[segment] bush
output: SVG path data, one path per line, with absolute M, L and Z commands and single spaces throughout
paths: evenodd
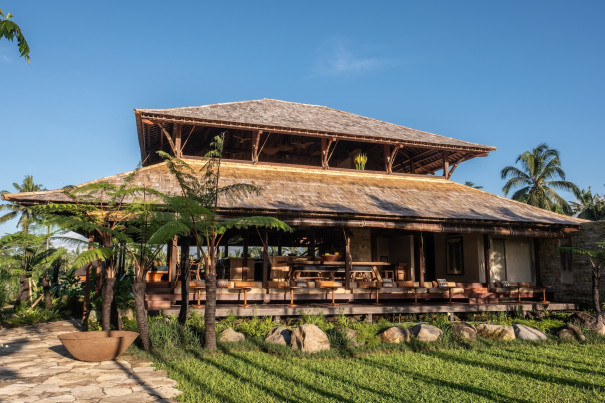
M 189 325 L 180 325 L 175 316 L 159 316 L 148 319 L 149 334 L 153 346 L 157 348 L 169 348 L 173 347 L 188 348 L 192 348 L 201 347 L 203 343 L 203 332 Z
M 62 318 L 58 309 L 49 310 L 49 309 L 38 307 L 31 308 L 24 304 L 21 304 L 13 314 L 4 321 L 4 324 L 8 327 L 17 327 L 33 325 L 40 323 L 55 321 Z

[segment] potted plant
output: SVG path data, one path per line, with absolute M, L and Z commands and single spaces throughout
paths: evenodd
M 354 163 L 357 170 L 365 170 L 365 168 L 367 161 L 367 154 L 363 153 L 359 153 L 355 155 L 354 159 Z
M 333 262 L 338 261 L 341 257 L 340 253 L 338 252 L 334 252 L 336 253 L 325 253 L 325 254 L 321 256 L 321 262 Z

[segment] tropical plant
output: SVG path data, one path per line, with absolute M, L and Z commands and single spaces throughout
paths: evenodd
M 520 163 L 520 168 L 513 166 L 508 166 L 501 170 L 501 179 L 508 179 L 502 190 L 507 196 L 513 188 L 520 188 L 512 194 L 512 199 L 548 210 L 568 214 L 572 213 L 569 204 L 554 190 L 556 189 L 569 191 L 579 197 L 579 188 L 571 182 L 565 180 L 565 173 L 562 169 L 558 150 L 550 148 L 544 142 L 530 151 L 525 152 L 518 156 L 516 163 Z
M 29 64 L 30 60 L 29 56 L 30 50 L 28 44 L 19 26 L 10 19 L 14 16 L 8 12 L 6 15 L 0 9 L 0 38 L 4 37 L 5 38 L 10 41 L 12 41 L 16 38 L 20 53 L 20 56 L 25 58 L 25 59 Z
M 22 228 L 25 233 L 29 233 L 29 228 L 31 224 L 38 222 L 39 218 L 34 213 L 31 207 L 13 203 L 9 204 L 4 204 L 0 205 L 0 210 L 8 210 L 8 212 L 0 217 L 0 224 L 16 218 L 18 218 L 17 226 Z M 15 189 L 18 193 L 33 192 L 45 190 L 42 185 L 34 183 L 33 176 L 27 174 L 21 184 L 15 183 L 12 184 Z M 1 190 L 0 194 L 6 194 L 11 192 L 5 190 Z
M 605 196 L 601 196 L 598 194 L 593 195 L 590 186 L 587 190 L 581 190 L 577 202 L 570 202 L 573 212 L 577 214 L 579 218 L 581 218 L 593 221 L 605 220 Z
M 594 309 L 598 312 L 601 312 L 600 298 L 599 294 L 600 290 L 600 274 L 601 269 L 605 263 L 605 242 L 597 242 L 595 249 L 588 249 L 573 247 L 562 247 L 561 250 L 568 250 L 574 253 L 585 256 L 587 257 L 591 265 L 592 271 L 592 293 Z
M 357 170 L 365 170 L 365 168 L 368 158 L 367 159 L 367 154 L 361 153 L 359 153 L 355 155 L 354 159 L 354 163 Z
M 466 186 L 477 189 L 483 189 L 483 186 L 479 185 L 477 185 L 473 182 L 471 181 L 467 181 L 463 184 Z
M 180 195 L 167 197 L 165 201 L 167 209 L 173 212 L 172 220 L 166 223 L 153 237 L 154 243 L 165 242 L 177 235 L 187 238 L 191 235 L 201 253 L 205 272 L 206 307 L 205 312 L 205 348 L 215 351 L 216 347 L 216 266 L 219 255 L 219 245 L 228 229 L 266 228 L 291 231 L 288 225 L 272 217 L 255 216 L 229 219 L 224 219 L 217 214 L 218 202 L 219 197 L 231 200 L 238 200 L 261 191 L 254 186 L 240 183 L 226 186 L 220 186 L 220 167 L 224 133 L 214 138 L 210 150 L 206 155 L 201 168 L 197 171 L 183 160 L 172 157 L 166 153 L 158 152 L 164 158 L 168 168 L 176 179 L 181 191 Z M 181 267 L 182 296 L 188 295 L 188 272 L 183 271 Z M 186 320 L 187 301 L 183 299 L 179 316 L 179 323 L 184 324 Z

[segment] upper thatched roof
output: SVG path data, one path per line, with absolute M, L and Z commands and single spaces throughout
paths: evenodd
M 262 193 L 236 202 L 220 201 L 219 206 L 226 210 L 237 210 L 247 214 L 262 212 L 275 214 L 282 217 L 289 216 L 303 217 L 315 214 L 334 218 L 350 216 L 391 220 L 461 222 L 485 225 L 510 224 L 578 227 L 584 220 L 561 215 L 465 186 L 451 181 L 429 176 L 372 174 L 365 172 L 326 170 L 274 165 L 256 165 L 223 161 L 221 167 L 221 185 L 240 183 L 252 184 L 262 188 Z M 140 169 L 131 185 L 150 187 L 172 195 L 179 191 L 176 181 L 163 162 Z M 3 199 L 21 203 L 71 202 L 70 197 L 60 190 L 9 194 L 2 195 Z M 121 183 L 128 173 L 123 173 L 95 181 Z M 188 160 L 192 167 L 200 166 L 201 162 L 197 160 Z
M 450 149 L 466 150 L 486 153 L 496 149 L 493 147 L 477 144 L 414 129 L 322 106 L 312 105 L 269 99 L 263 99 L 201 106 L 164 109 L 135 109 L 136 118 L 164 119 L 168 121 L 196 122 L 210 126 L 217 125 L 223 127 L 264 130 L 271 132 L 344 137 L 353 140 L 386 140 L 405 145 L 443 147 Z

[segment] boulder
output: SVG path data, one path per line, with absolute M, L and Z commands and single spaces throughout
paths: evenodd
M 409 342 L 411 339 L 411 332 L 409 329 L 405 329 L 398 327 L 392 327 L 385 330 L 377 336 L 384 342 L 396 344 L 404 342 Z
M 349 341 L 352 347 L 359 347 L 363 345 L 365 343 L 363 343 L 356 338 L 358 331 L 353 329 L 347 328 L 342 328 L 342 331 L 345 336 Z
M 456 338 L 460 340 L 467 341 L 475 341 L 477 337 L 477 331 L 475 327 L 465 322 L 454 322 L 452 326 L 452 335 Z
M 430 342 L 437 341 L 441 337 L 443 332 L 438 328 L 434 326 L 426 324 L 420 324 L 413 326 L 410 330 L 416 339 L 420 341 L 426 342 Z
M 538 341 L 542 340 L 546 340 L 547 338 L 546 334 L 534 328 L 520 324 L 514 324 L 513 327 L 516 338 L 521 340 Z
M 578 341 L 585 341 L 585 337 L 579 328 L 571 324 L 567 324 L 563 326 L 555 329 L 551 332 L 558 337 L 562 339 L 574 339 Z
M 246 336 L 242 333 L 236 331 L 230 327 L 229 327 L 222 332 L 218 340 L 220 342 L 237 342 L 244 341 Z
M 135 315 L 133 309 L 129 308 L 124 308 L 126 309 L 119 309 L 120 315 L 123 318 L 125 318 L 129 320 L 133 320 L 135 319 Z
M 265 342 L 275 344 L 286 345 L 290 345 L 291 341 L 291 331 L 285 327 L 281 326 L 276 326 L 271 329 L 265 338 Z
M 292 332 L 291 339 L 292 348 L 295 350 L 299 350 L 304 352 L 313 353 L 331 349 L 327 335 L 315 325 L 311 324 L 303 324 L 297 328 Z
M 576 312 L 570 317 L 570 321 L 578 326 L 584 327 L 590 329 L 594 331 L 601 336 L 605 336 L 605 315 L 600 314 L 595 317 L 585 312 Z
M 479 324 L 476 329 L 479 336 L 489 339 L 506 341 L 515 339 L 515 334 L 514 330 L 512 326 L 495 325 L 485 324 Z

